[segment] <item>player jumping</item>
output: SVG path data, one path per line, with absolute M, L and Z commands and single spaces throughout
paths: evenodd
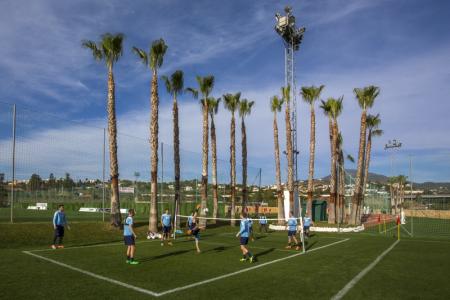
M 190 229 L 191 231 L 191 235 L 194 236 L 197 253 L 199 253 L 201 252 L 199 246 L 200 233 L 200 229 L 198 223 L 197 212 L 194 212 L 192 216 L 192 221 Z

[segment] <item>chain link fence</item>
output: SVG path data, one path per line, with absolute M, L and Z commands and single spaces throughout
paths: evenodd
M 103 128 L 103 121 L 85 123 L 69 120 L 58 116 L 0 102 L 0 222 L 17 222 L 36 221 L 50 222 L 53 213 L 59 204 L 64 204 L 66 212 L 72 221 L 80 221 L 84 220 L 101 221 L 109 219 L 108 212 L 110 204 L 108 132 Z M 118 151 L 121 209 L 136 208 L 138 219 L 147 220 L 150 202 L 150 162 L 151 154 L 148 136 L 136 136 L 121 132 L 119 125 L 118 142 Z M 180 149 L 181 163 L 181 214 L 187 214 L 200 203 L 201 163 L 201 153 Z M 160 212 L 165 209 L 174 210 L 174 173 L 173 146 L 163 142 L 159 144 L 158 178 L 158 207 Z M 228 160 L 217 159 L 217 177 L 219 196 L 219 218 L 226 215 L 225 207 L 230 201 L 230 165 Z M 270 190 L 263 195 L 259 187 L 261 173 L 259 169 L 249 165 L 248 170 L 249 202 L 271 201 L 276 198 Z M 240 153 L 237 152 L 236 174 L 237 178 L 237 201 L 240 201 L 241 194 L 242 168 L 240 164 Z M 212 174 L 210 157 L 209 166 L 208 206 L 210 215 L 212 212 Z M 220 157 L 227 157 L 230 153 L 220 153 Z

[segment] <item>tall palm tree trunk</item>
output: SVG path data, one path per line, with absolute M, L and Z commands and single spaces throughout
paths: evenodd
M 344 212 L 345 204 L 345 176 L 344 159 L 342 151 L 342 149 L 341 148 L 339 152 L 338 173 L 339 178 L 338 189 L 338 221 L 341 225 L 344 221 L 345 217 L 345 210 Z
M 154 232 L 158 231 L 157 225 L 158 215 L 158 210 L 157 203 L 158 205 L 157 192 L 158 194 L 157 185 L 158 163 L 158 108 L 159 104 L 158 91 L 157 74 L 156 69 L 153 71 L 151 83 L 151 111 L 150 132 L 151 154 L 151 199 L 150 210 L 149 231 Z
M 276 110 L 274 113 L 274 122 L 273 120 L 274 137 L 275 157 L 276 171 L 277 196 L 278 212 L 278 224 L 280 225 L 284 224 L 285 215 L 284 211 L 283 194 L 281 182 L 280 158 L 280 153 L 278 137 L 277 114 Z
M 354 194 L 352 200 L 352 207 L 350 219 L 350 224 L 355 225 L 359 224 L 360 220 L 357 217 L 357 212 L 361 203 L 362 197 L 362 177 L 364 158 L 365 149 L 366 133 L 366 112 L 364 109 L 361 116 L 360 135 L 358 158 L 357 169 L 355 181 Z
M 307 200 L 306 213 L 308 217 L 312 218 L 312 212 L 313 192 L 314 188 L 313 184 L 314 176 L 314 172 L 315 150 L 315 116 L 314 107 L 315 106 L 311 105 L 310 119 L 310 146 L 309 169 L 308 179 L 307 196 Z
M 336 209 L 337 187 L 337 181 L 336 156 L 337 150 L 336 152 L 337 144 L 337 124 L 335 119 L 332 126 L 332 148 L 331 161 L 330 184 L 330 197 L 328 213 L 328 224 L 332 224 L 336 223 Z
M 230 161 L 231 169 L 230 167 L 231 189 L 231 226 L 235 225 L 235 213 L 236 191 L 236 155 L 235 151 L 236 147 L 235 142 L 235 116 L 233 111 L 232 116 L 231 122 L 230 137 Z
M 242 208 L 245 212 L 247 208 L 248 199 L 247 186 L 247 146 L 246 129 L 244 119 L 243 117 L 241 123 L 241 127 L 242 159 Z
M 178 105 L 176 97 L 174 97 L 173 108 L 173 124 L 174 128 L 173 129 L 174 151 L 174 163 L 175 185 L 175 195 L 174 199 L 175 209 L 175 216 L 179 215 L 180 209 L 180 169 L 180 151 L 179 147 L 180 143 L 179 134 L 179 126 L 178 109 Z M 180 229 L 180 219 L 181 218 L 177 217 L 176 227 Z
M 207 208 L 207 203 L 208 197 L 207 199 L 208 177 L 208 155 L 209 145 L 208 141 L 209 133 L 209 119 L 207 99 L 204 99 L 203 108 L 203 128 L 202 151 L 202 167 L 201 190 L 201 209 L 200 216 L 204 217 L 206 216 L 205 211 L 206 206 Z M 206 219 L 202 218 L 199 223 L 200 227 L 202 228 L 206 227 Z
M 294 205 L 294 182 L 293 175 L 294 177 L 293 170 L 293 158 L 292 131 L 290 117 L 290 110 L 289 103 L 286 103 L 285 117 L 286 129 L 286 141 L 288 168 L 288 174 L 287 187 L 289 192 L 289 196 L 290 210 L 293 211 Z
M 361 215 L 361 209 L 364 205 L 364 200 L 366 189 L 366 188 L 368 181 L 370 158 L 371 154 L 371 150 L 372 138 L 371 131 L 369 130 L 365 153 L 364 170 L 363 180 L 362 191 L 363 199 L 362 197 L 362 202 L 359 206 L 359 208 L 357 214 L 357 219 L 360 219 Z
M 211 140 L 212 162 L 212 177 L 213 199 L 213 217 L 216 218 L 218 214 L 218 194 L 217 173 L 217 146 L 216 135 L 215 124 L 213 114 L 211 114 Z M 215 219 L 212 223 L 216 223 Z
M 119 191 L 119 180 L 117 152 L 117 127 L 116 123 L 115 100 L 115 85 L 113 73 L 111 65 L 108 70 L 108 102 L 107 106 L 108 116 L 109 149 L 110 155 L 110 166 L 111 188 L 111 224 L 115 226 L 120 226 L 121 222 Z

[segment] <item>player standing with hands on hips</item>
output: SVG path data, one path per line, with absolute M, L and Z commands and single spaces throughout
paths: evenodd
M 64 212 L 64 205 L 61 204 L 58 206 L 58 210 L 54 213 L 53 222 L 54 232 L 54 236 L 53 243 L 51 247 L 52 249 L 63 248 L 64 248 L 63 242 L 64 232 L 65 225 L 70 231 L 70 227 L 67 222 L 66 216 Z
M 134 209 L 129 209 L 128 212 L 128 216 L 125 221 L 124 226 L 124 242 L 127 247 L 127 254 L 126 252 L 127 258 L 126 262 L 127 264 L 136 265 L 140 263 L 134 260 L 135 249 L 135 240 L 137 236 L 136 235 L 133 228 L 134 222 L 133 218 L 135 214 L 135 213 Z

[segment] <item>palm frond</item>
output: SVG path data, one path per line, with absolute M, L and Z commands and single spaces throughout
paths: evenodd
M 123 51 L 122 42 L 123 44 L 124 35 L 120 33 L 116 34 L 106 33 L 101 36 L 101 45 L 104 57 L 105 57 L 106 61 L 109 66 L 112 66 L 114 62 L 117 62 L 120 57 L 121 56 L 122 56 Z
M 139 48 L 133 46 L 132 48 L 132 52 L 136 54 L 137 56 L 146 67 L 148 64 L 148 57 L 147 53 L 143 50 Z
M 199 76 L 196 76 L 196 79 L 199 86 L 199 90 L 205 99 L 206 98 L 210 95 L 214 86 L 215 79 L 213 75 L 208 75 L 203 77 Z
M 164 75 L 160 77 L 162 78 L 160 79 L 164 82 L 166 89 L 167 93 L 171 94 L 172 96 L 173 94 L 173 88 L 171 83 L 168 77 Z
M 99 61 L 103 59 L 103 54 L 101 50 L 100 50 L 95 42 L 90 40 L 83 40 L 82 43 L 82 47 L 86 48 L 91 50 L 93 55 L 94 59 Z
M 224 105 L 226 109 L 234 113 L 238 108 L 240 101 L 240 92 L 239 92 L 235 94 L 228 93 L 223 95 Z
M 182 93 L 184 88 L 184 76 L 183 71 L 179 70 L 176 70 L 171 76 L 171 85 L 174 92 L 177 95 Z
M 352 155 L 348 154 L 346 158 L 347 158 L 347 160 L 353 163 L 355 162 L 355 160 Z
M 282 108 L 282 106 L 284 102 L 281 98 L 275 95 L 276 96 L 271 97 L 270 101 L 270 107 L 272 112 L 281 112 Z
M 300 95 L 301 94 L 304 101 L 311 105 L 317 100 L 320 98 L 320 95 L 322 91 L 325 86 L 323 85 L 317 87 L 313 85 L 314 86 L 307 87 L 303 87 L 302 86 Z
M 281 87 L 281 92 L 283 101 L 288 105 L 290 101 L 290 85 L 289 85 L 285 87 Z
M 199 91 L 193 88 L 189 87 L 184 91 L 191 93 L 194 99 L 198 99 L 199 92 L 197 92 Z
M 373 130 L 371 133 L 373 137 L 378 137 L 383 135 L 384 133 L 385 132 L 381 129 L 375 129 L 377 130 Z
M 163 63 L 164 56 L 166 52 L 168 47 L 165 43 L 165 42 L 162 38 L 152 42 L 150 49 L 150 67 L 153 71 L 161 67 Z
M 242 118 L 246 116 L 251 114 L 251 110 L 253 105 L 254 105 L 254 101 L 250 101 L 246 99 L 242 99 L 239 104 L 239 114 Z

